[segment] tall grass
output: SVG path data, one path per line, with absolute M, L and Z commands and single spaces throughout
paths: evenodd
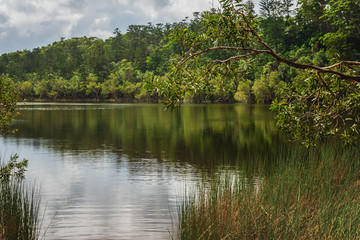
M 15 177 L 11 177 L 0 180 L 0 239 L 15 240 L 19 239 L 24 240 L 34 240 L 39 238 L 39 210 L 40 198 L 39 191 L 35 189 L 35 187 L 25 184 L 23 180 Z
M 230 174 L 217 178 L 213 181 L 204 181 L 197 186 L 190 195 L 185 196 L 179 208 L 179 224 L 178 229 L 179 239 L 331 239 L 360 239 L 360 233 L 360 162 L 360 151 L 356 149 L 345 149 L 329 146 L 318 149 L 306 150 L 302 149 L 282 150 L 278 155 L 277 161 L 269 174 L 263 174 L 263 178 L 242 177 Z

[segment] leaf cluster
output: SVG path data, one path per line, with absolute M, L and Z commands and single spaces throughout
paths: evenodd
M 8 161 L 5 165 L 4 162 L 0 168 L 0 181 L 3 182 L 8 182 L 12 180 L 20 181 L 25 179 L 25 175 L 26 169 L 28 165 L 28 160 L 24 159 L 20 162 L 18 162 L 18 160 L 19 156 L 16 154 L 11 156 L 9 161 Z
M 291 139 L 300 141 L 307 146 L 311 146 L 327 139 L 331 136 L 337 136 L 346 144 L 356 143 L 359 139 L 360 110 L 360 100 L 359 95 L 360 87 L 360 83 L 354 81 L 349 83 L 340 78 L 329 75 L 321 75 L 320 73 L 306 72 L 300 77 L 284 87 L 278 93 L 278 97 L 272 104 L 271 108 L 276 114 L 276 121 L 279 128 L 289 135 Z

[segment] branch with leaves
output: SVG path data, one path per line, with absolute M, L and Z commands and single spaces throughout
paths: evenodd
M 219 46 L 206 48 L 196 52 L 193 52 L 194 49 L 199 47 L 199 43 L 193 41 L 189 51 L 184 54 L 185 58 L 179 65 L 183 65 L 185 62 L 189 61 L 197 56 L 204 54 L 211 51 L 234 50 L 238 52 L 238 54 L 225 60 L 215 60 L 212 62 L 227 63 L 232 60 L 242 59 L 261 54 L 268 54 L 275 58 L 277 61 L 298 69 L 305 70 L 314 70 L 320 73 L 323 73 L 335 75 L 345 80 L 360 82 L 360 75 L 353 75 L 331 69 L 341 67 L 360 66 L 360 62 L 348 61 L 343 61 L 326 67 L 322 67 L 294 62 L 284 58 L 278 54 L 267 44 L 266 44 L 255 30 L 256 24 L 254 24 L 254 16 L 249 16 L 245 5 L 240 1 L 229 1 L 221 1 L 222 6 L 217 16 L 219 23 L 217 31 L 213 31 L 213 25 L 208 26 L 208 30 L 205 34 L 207 41 L 212 41 L 219 42 L 225 39 L 226 40 L 233 38 L 233 44 L 239 44 L 240 42 L 241 47 L 235 46 Z M 226 34 L 219 30 L 222 26 L 221 22 L 233 29 Z M 213 24 L 214 20 L 206 13 L 202 16 L 204 16 L 205 23 Z M 182 39 L 186 39 L 186 35 L 180 36 Z M 235 32 L 240 34 L 233 35 L 234 30 Z M 244 47 L 246 42 L 249 47 Z M 215 34 L 220 32 L 219 37 Z M 187 30 L 182 32 L 186 34 Z
M 237 75 L 243 73 L 238 71 L 240 65 L 247 65 L 255 56 L 266 55 L 273 57 L 275 61 L 296 69 L 303 73 L 280 90 L 278 97 L 273 103 L 271 109 L 278 114 L 276 118 L 278 127 L 288 133 L 292 139 L 302 141 L 306 146 L 314 145 L 318 141 L 332 135 L 338 135 L 347 143 L 355 142 L 358 138 L 360 129 L 360 100 L 359 96 L 360 79 L 359 70 L 360 62 L 354 61 L 341 61 L 328 66 L 318 66 L 294 61 L 284 58 L 265 42 L 258 32 L 258 18 L 249 7 L 248 3 L 244 3 L 240 0 L 220 0 L 220 9 L 204 12 L 201 17 L 202 32 L 193 32 L 186 28 L 180 28 L 172 34 L 172 38 L 188 50 L 173 61 L 171 71 L 164 77 L 149 81 L 148 87 L 163 97 L 168 107 L 172 107 L 180 103 L 186 94 L 190 91 L 194 94 L 198 94 L 212 87 L 212 79 L 219 79 L 220 75 L 229 81 L 236 81 Z

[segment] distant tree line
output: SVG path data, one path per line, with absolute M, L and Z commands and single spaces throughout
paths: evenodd
M 128 100 L 156 100 L 159 93 L 146 91 L 144 87 L 149 79 L 160 79 L 170 71 L 173 60 L 183 53 L 189 51 L 190 45 L 186 45 L 193 40 L 199 41 L 206 31 L 206 24 L 201 23 L 203 13 L 195 13 L 192 19 L 187 18 L 180 22 L 169 24 L 130 25 L 125 34 L 115 29 L 114 36 L 104 40 L 93 37 L 81 37 L 61 40 L 43 47 L 4 54 L 0 56 L 0 75 L 14 83 L 21 94 L 22 99 L 28 100 L 41 99 L 55 101 L 60 99 L 73 100 L 117 101 Z M 249 13 L 253 14 L 257 31 L 268 44 L 278 53 L 295 62 L 319 66 L 326 66 L 335 61 L 360 59 L 360 9 L 359 2 L 355 0 L 321 0 L 317 1 L 298 0 L 296 7 L 291 0 L 260 0 L 260 15 L 254 13 L 254 4 L 250 1 L 246 2 Z M 274 100 L 276 91 L 287 83 L 301 79 L 303 74 L 267 55 L 260 55 L 250 60 L 238 61 L 238 64 L 229 64 L 229 71 L 225 74 L 220 73 L 209 75 L 206 84 L 193 75 L 200 74 L 203 62 L 198 63 L 198 69 L 188 74 L 194 79 L 188 81 L 188 92 L 181 98 L 185 101 L 252 102 L 268 103 Z M 209 52 L 204 56 L 208 59 L 225 60 L 234 54 L 234 50 Z M 185 35 L 190 39 L 183 39 L 182 43 L 177 35 L 180 29 L 194 33 Z M 233 38 L 225 39 L 230 43 L 236 41 L 234 31 Z M 210 44 L 216 46 L 220 44 L 215 41 Z M 207 14 L 215 13 L 214 9 L 208 11 Z

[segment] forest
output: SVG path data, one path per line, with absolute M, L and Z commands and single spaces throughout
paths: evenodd
M 77 37 L 69 39 L 62 38 L 58 41 L 42 47 L 3 54 L 0 57 L 0 75 L 14 83 L 19 91 L 21 99 L 27 101 L 39 100 L 54 101 L 64 100 L 69 101 L 156 101 L 160 98 L 157 93 L 148 91 L 144 88 L 149 79 L 162 79 L 171 69 L 172 62 L 180 55 L 189 50 L 190 47 L 180 41 L 177 35 L 179 31 L 188 30 L 200 37 L 206 31 L 202 15 L 207 14 L 216 14 L 216 9 L 211 9 L 207 12 L 196 13 L 180 22 L 163 24 L 129 25 L 125 34 L 115 28 L 113 36 L 105 40 L 93 37 Z M 260 0 L 260 12 L 256 14 L 253 2 L 249 1 L 245 3 L 249 13 L 253 14 L 257 32 L 269 46 L 284 57 L 298 63 L 320 66 L 326 66 L 337 61 L 358 61 L 360 57 L 360 9 L 359 2 L 355 0 L 323 0 L 317 1 L 299 0 L 296 4 L 290 0 Z M 287 83 L 301 79 L 302 72 L 277 61 L 270 55 L 258 55 L 228 66 L 232 74 L 214 74 L 209 77 L 206 85 L 196 91 L 190 90 L 181 98 L 185 101 L 238 102 L 255 103 L 270 103 L 275 99 L 276 91 Z M 230 50 L 209 52 L 204 57 L 210 59 L 226 59 L 232 54 Z M 226 39 L 229 43 L 237 39 Z

